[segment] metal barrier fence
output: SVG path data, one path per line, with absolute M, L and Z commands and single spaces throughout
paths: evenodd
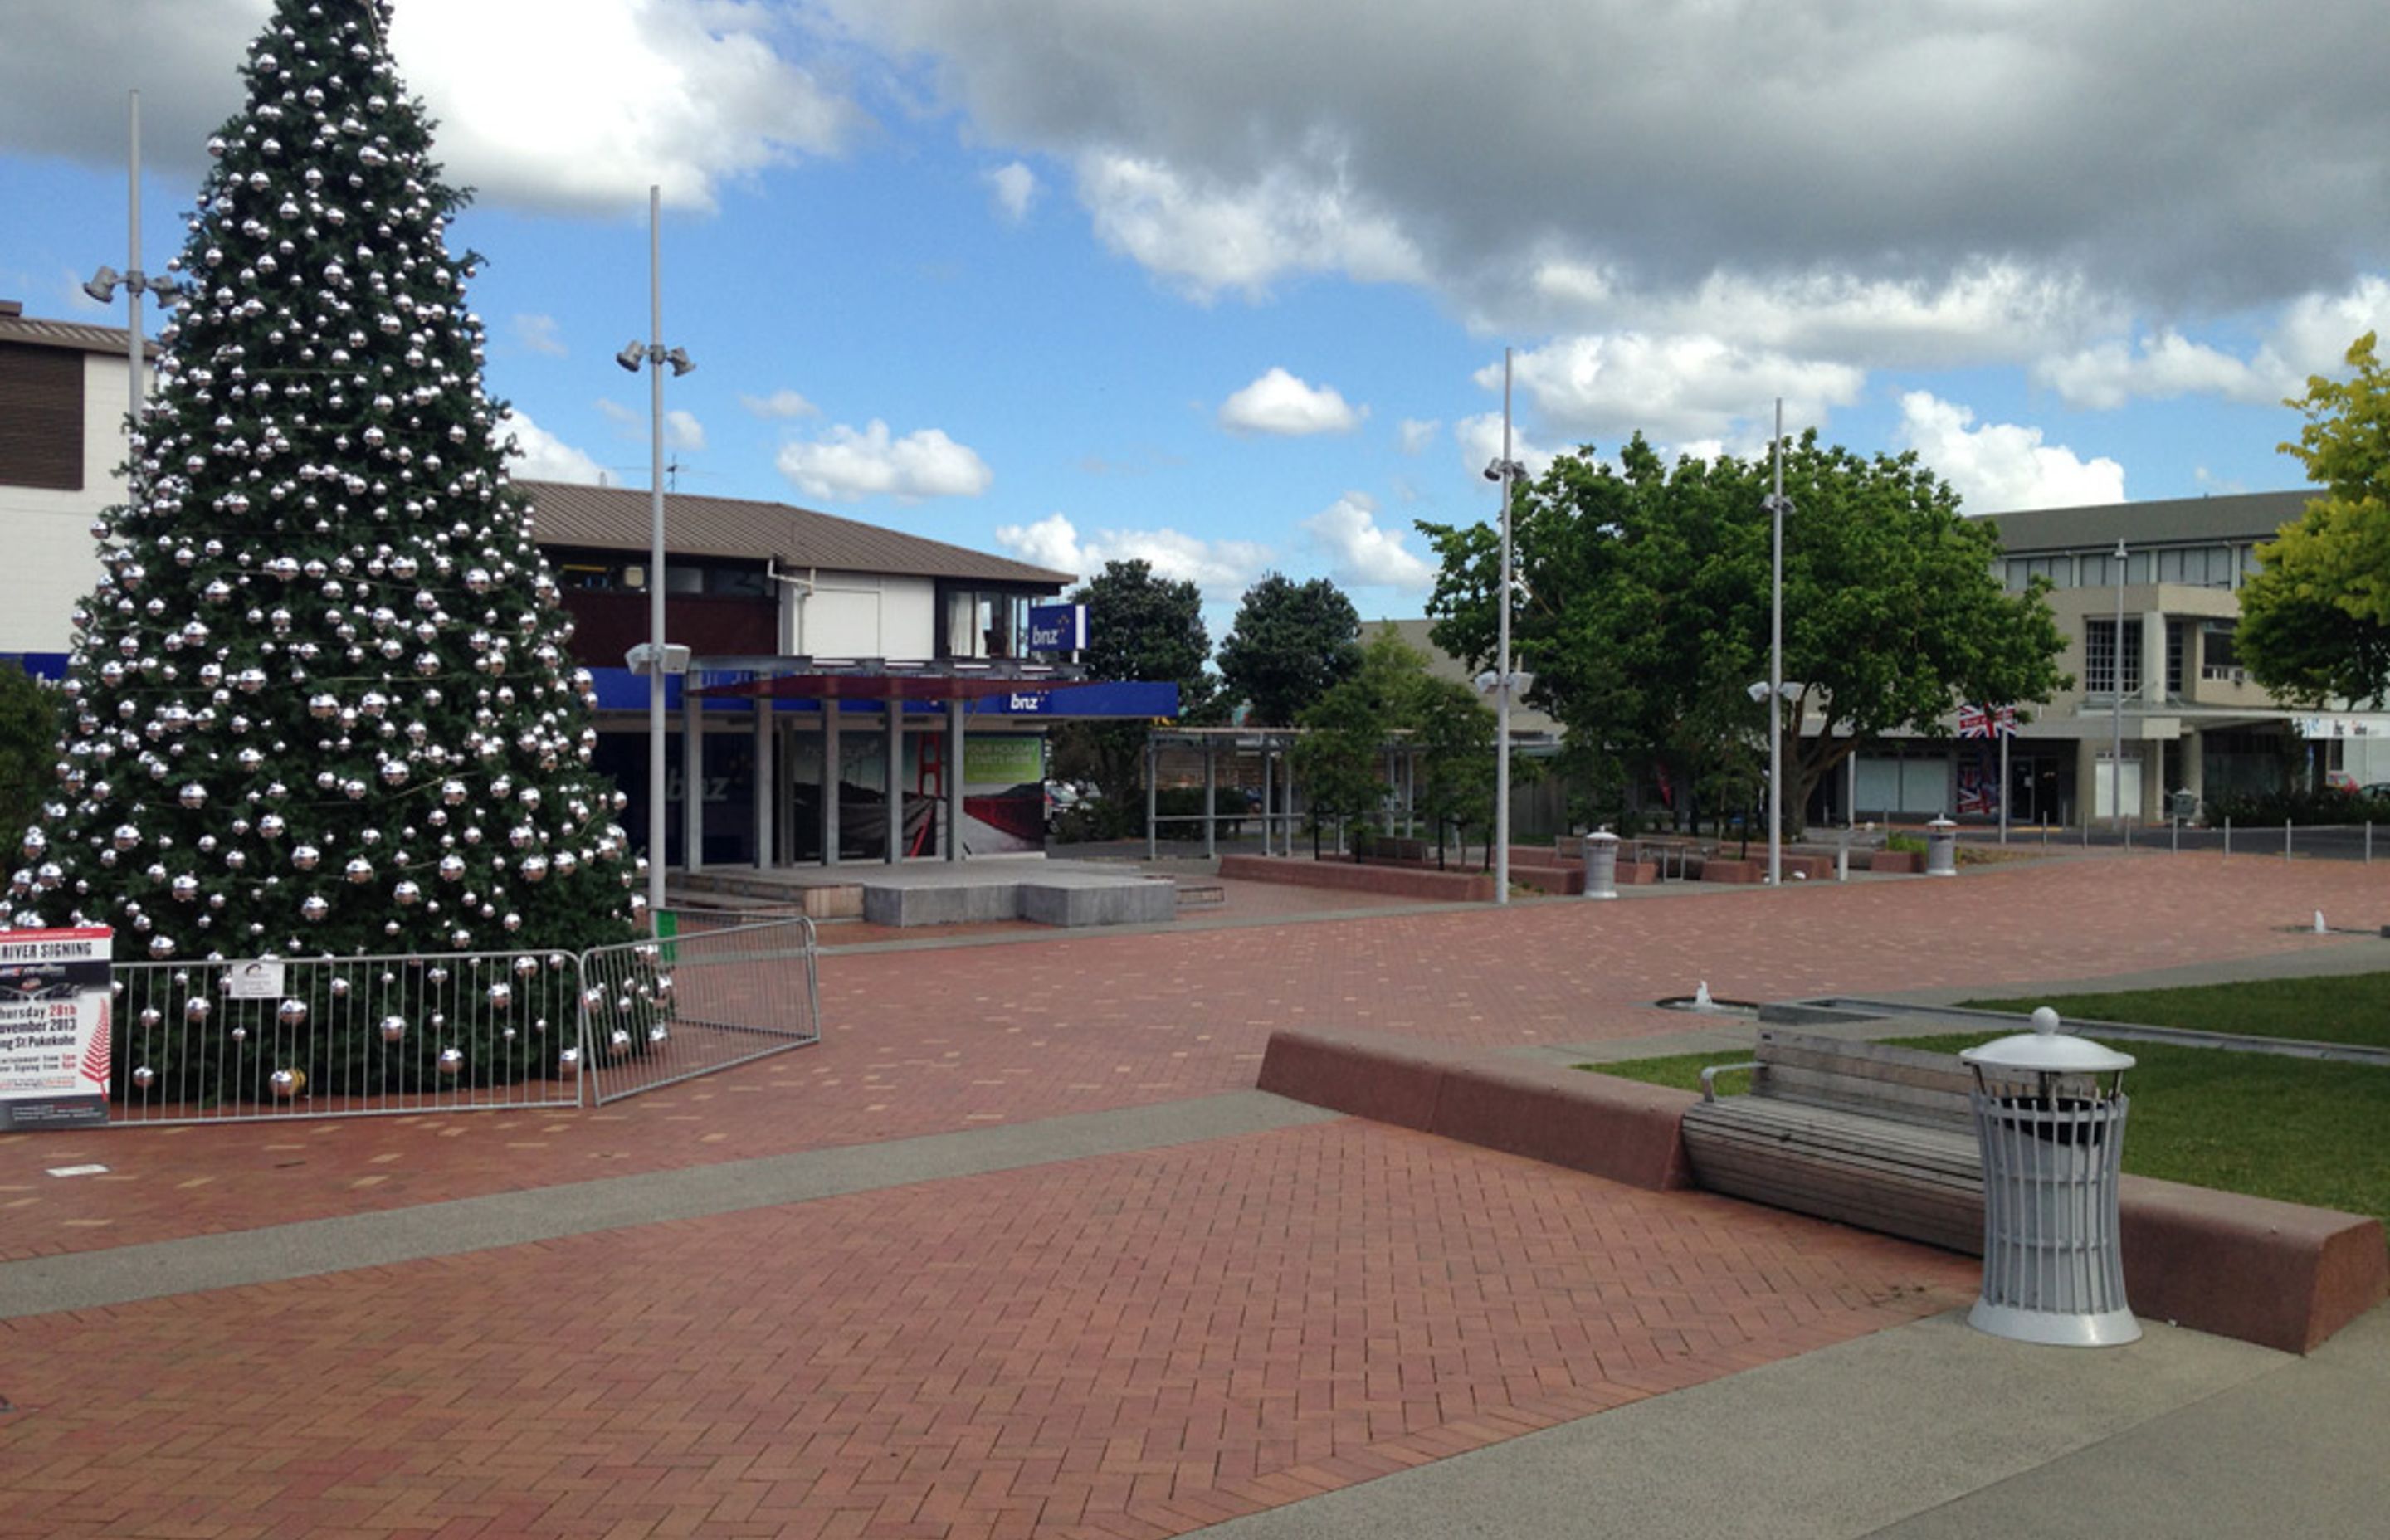
M 524 952 L 209 963 L 119 963 L 114 971 L 111 1122 L 183 1123 L 576 1105 L 581 1042 L 580 969 L 571 953 Z
M 805 917 L 713 926 L 713 918 L 684 915 L 681 931 L 672 938 L 594 949 L 580 957 L 587 1027 L 586 1082 L 595 1103 L 602 1104 L 820 1040 L 815 925 Z
M 739 924 L 734 917 L 693 916 L 681 935 L 571 953 L 556 951 L 116 965 L 113 981 L 110 1122 L 128 1123 L 199 1123 L 580 1106 L 605 1102 L 819 1040 L 815 928 L 803 916 Z

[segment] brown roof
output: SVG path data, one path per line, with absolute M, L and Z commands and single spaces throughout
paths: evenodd
M 122 355 L 128 340 L 125 327 L 26 317 L 11 311 L 16 302 L 0 302 L 0 341 L 72 350 L 86 353 Z M 156 342 L 145 339 L 145 354 L 154 357 L 158 352 Z
M 776 559 L 783 570 L 826 569 L 834 571 L 974 580 L 1059 588 L 1073 583 L 1074 575 L 784 504 L 668 492 L 665 509 L 668 549 L 686 555 Z M 527 480 L 517 482 L 533 499 L 534 533 L 542 545 L 645 552 L 650 543 L 650 498 L 647 490 Z

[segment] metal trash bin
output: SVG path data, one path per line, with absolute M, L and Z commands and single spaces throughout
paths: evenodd
M 2034 1343 L 2077 1346 L 2121 1345 L 2142 1335 L 2126 1300 L 2119 1240 L 2118 1177 L 2128 1102 L 2121 1075 L 2136 1059 L 2088 1040 L 2061 1033 L 2058 1013 L 2045 1007 L 2034 1012 L 2033 1030 L 1963 1051 L 1960 1057 L 1975 1072 L 1972 1102 L 1981 1152 L 1985 1206 L 1983 1284 L 1970 1324 L 1990 1334 Z
M 1937 817 L 1928 823 L 1926 875 L 1930 877 L 1952 877 L 1956 875 L 1956 822 L 1946 817 Z
M 1615 834 L 1603 830 L 1585 835 L 1582 845 L 1586 868 L 1583 896 L 1589 899 L 1614 899 L 1618 896 L 1616 889 L 1616 865 L 1619 841 Z

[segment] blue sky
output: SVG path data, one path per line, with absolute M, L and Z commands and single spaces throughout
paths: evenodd
M 647 388 L 611 360 L 647 324 L 646 185 L 664 185 L 665 332 L 700 367 L 668 386 L 682 489 L 794 502 L 1079 571 L 1129 555 L 1203 584 L 1216 638 L 1243 586 L 1268 570 L 1334 576 L 1368 616 L 1420 613 L 1428 577 L 1414 521 L 1489 518 L 1502 346 L 1517 346 L 1522 457 L 1644 431 L 1674 450 L 1757 449 L 1772 405 L 1861 451 L 1917 449 L 1981 511 L 2295 485 L 2281 397 L 2390 314 L 2390 111 L 2372 74 L 2390 32 L 2374 0 L 2315 0 L 2290 30 L 2248 6 L 2186 0 L 2161 38 L 2122 0 L 1632 5 L 1617 0 L 1394 0 L 1126 6 L 1118 0 L 396 0 L 400 70 L 438 115 L 450 178 L 482 189 L 454 237 L 492 259 L 470 295 L 491 331 L 486 384 L 520 413 L 532 473 L 647 482 Z M 238 105 L 234 65 L 268 10 L 264 0 L 0 0 L 0 291 L 41 316 L 102 317 L 77 282 L 124 255 L 124 91 L 143 92 L 148 267 L 173 254 L 210 128 Z

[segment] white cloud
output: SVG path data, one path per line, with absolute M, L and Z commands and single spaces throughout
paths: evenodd
M 994 533 L 998 544 L 1035 565 L 1088 576 L 1111 560 L 1144 559 L 1157 575 L 1174 581 L 1193 581 L 1213 601 L 1234 598 L 1272 566 L 1269 549 L 1257 543 L 1242 541 L 1209 541 L 1166 528 L 1149 531 L 1106 530 L 1084 538 L 1067 517 L 1057 512 L 1028 525 L 1000 525 Z
M 513 317 L 514 335 L 518 342 L 533 353 L 558 357 L 567 356 L 570 352 L 559 335 L 559 324 L 553 316 L 542 314 L 520 314 Z
M 2021 509 L 2112 504 L 2125 499 L 2124 470 L 2117 461 L 2102 456 L 2085 461 L 2065 447 L 2045 445 L 2040 429 L 2011 424 L 1989 424 L 1974 429 L 1972 410 L 1919 391 L 1902 396 L 1901 438 L 1934 470 L 1953 484 L 1970 513 L 1998 513 Z
M 1352 431 L 1367 415 L 1367 407 L 1354 409 L 1333 387 L 1311 385 L 1280 367 L 1273 367 L 1250 384 L 1230 395 L 1217 411 L 1220 424 L 1232 432 L 1295 436 Z
M 484 202 L 631 212 L 653 182 L 674 206 L 712 209 L 722 185 L 807 154 L 833 154 L 864 119 L 834 84 L 779 50 L 794 38 L 779 8 L 750 0 L 404 0 L 393 7 L 392 47 L 402 77 L 438 122 L 436 153 L 451 181 L 476 187 Z M 199 144 L 241 105 L 237 66 L 271 9 L 266 0 L 12 0 L 0 63 L 0 145 L 121 168 L 124 148 L 122 53 L 128 37 L 140 39 L 145 130 L 152 165 L 195 172 Z
M 1615 442 L 1638 430 L 1664 442 L 1727 438 L 1766 429 L 1774 399 L 1785 400 L 1788 422 L 1822 423 L 1830 408 L 1857 401 L 1865 376 L 1855 366 L 1748 348 L 1706 335 L 1656 336 L 1631 332 L 1570 337 L 1515 356 L 1515 379 L 1544 418 L 1574 434 Z M 1482 387 L 1497 388 L 1501 381 L 1500 366 L 1492 364 L 1475 377 Z
M 598 398 L 594 404 L 597 410 L 620 430 L 647 429 L 651 416 L 610 398 Z
M 764 398 L 743 393 L 739 397 L 742 406 L 752 415 L 768 419 L 790 419 L 819 416 L 819 410 L 810 400 L 793 390 L 783 388 Z
M 2283 307 L 2270 334 L 2244 359 L 2168 329 L 2131 341 L 2113 338 L 2066 354 L 2041 359 L 2032 371 L 2037 382 L 2054 390 L 2069 406 L 2114 410 L 2139 399 L 2168 399 L 2187 395 L 2212 395 L 2237 402 L 2269 405 L 2303 393 L 2309 375 L 2342 375 L 2347 346 L 2362 334 L 2390 329 L 2390 279 L 2367 274 L 2343 293 L 2305 295 Z
M 664 415 L 664 437 L 667 449 L 697 452 L 706 449 L 706 435 L 698 418 L 690 412 L 681 409 L 670 409 Z
M 503 446 L 510 434 L 520 457 L 511 464 L 510 473 L 518 478 L 598 484 L 607 481 L 602 468 L 587 454 L 564 443 L 537 425 L 533 419 L 520 411 L 511 411 L 498 420 L 495 436 Z
M 1041 188 L 1038 177 L 1025 163 L 1016 160 L 984 173 L 983 179 L 990 188 L 996 210 L 1006 223 L 1018 225 L 1025 220 Z
M 1376 521 L 1376 502 L 1364 494 L 1350 491 L 1323 511 L 1302 522 L 1312 545 L 1328 557 L 1330 577 L 1346 586 L 1384 586 L 1416 590 L 1427 587 L 1437 569 L 1403 546 L 1403 533 L 1380 527 Z
M 885 422 L 875 418 L 861 430 L 837 424 L 814 442 L 785 443 L 775 459 L 780 472 L 807 494 L 839 501 L 882 494 L 908 501 L 932 497 L 978 495 L 992 482 L 992 472 L 977 453 L 935 429 L 918 430 L 900 438 L 893 438 Z
M 1188 177 L 1157 161 L 1099 151 L 1079 159 L 1078 194 L 1104 242 L 1202 300 L 1232 288 L 1258 297 L 1276 280 L 1290 275 L 1334 272 L 1366 282 L 1417 281 L 1426 273 L 1417 251 L 1394 225 L 1368 210 L 1332 170 L 1324 176 L 1313 166 L 1275 167 L 1250 186 L 1228 186 L 1210 178 Z
M 2284 394 L 2281 379 L 2266 379 L 2249 364 L 2168 329 L 2132 346 L 2121 340 L 2105 341 L 2066 356 L 2044 360 L 2033 370 L 2037 382 L 2055 391 L 2067 406 L 2113 410 L 2136 398 L 2168 399 L 2190 394 L 2212 394 L 2244 402 L 2273 402 Z
M 1398 426 L 1398 441 L 1401 451 L 1407 455 L 1419 455 L 1433 443 L 1442 426 L 1440 419 L 1404 418 Z

